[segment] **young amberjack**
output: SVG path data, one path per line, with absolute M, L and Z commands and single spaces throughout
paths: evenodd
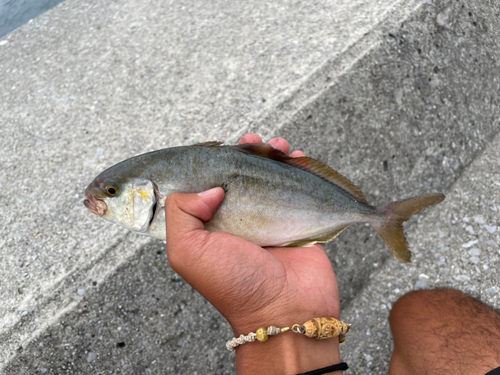
M 226 193 L 224 200 L 212 220 L 206 223 L 205 228 L 209 231 L 226 231 L 262 246 L 306 247 L 318 242 L 330 241 L 351 224 L 358 222 L 366 222 L 372 225 L 396 257 L 403 263 L 411 263 L 411 253 L 403 229 L 403 222 L 424 209 L 445 200 L 445 195 L 438 193 L 420 196 L 379 206 L 370 206 L 359 188 L 337 172 L 317 160 L 307 157 L 292 158 L 268 144 L 250 144 L 234 146 L 221 146 L 221 142 L 209 142 L 201 144 L 164 149 L 133 157 L 105 170 L 86 188 L 84 205 L 95 214 L 138 233 L 165 240 L 166 235 L 164 205 L 166 197 L 173 192 L 196 193 L 216 187 L 223 187 Z

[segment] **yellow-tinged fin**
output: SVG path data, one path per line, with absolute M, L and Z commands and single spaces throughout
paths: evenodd
M 392 203 L 386 205 L 376 206 L 377 213 L 383 214 L 383 221 L 376 223 L 371 223 L 374 228 L 382 238 L 388 247 L 398 260 L 404 263 L 411 263 L 412 255 L 406 238 L 404 233 L 403 222 L 428 207 L 442 202 L 445 198 L 444 194 L 436 193 L 435 194 L 423 195 Z
M 278 149 L 268 144 L 261 143 L 259 144 L 247 144 L 235 146 L 241 150 L 285 163 L 293 166 L 313 174 L 335 185 L 345 191 L 358 201 L 364 203 L 368 203 L 361 190 L 345 177 L 328 166 L 310 157 L 303 157 L 293 158 L 287 155 Z
M 317 243 L 319 241 L 308 239 L 303 239 L 299 240 L 293 241 L 283 246 L 286 247 L 310 247 Z
M 340 234 L 343 230 L 347 228 L 350 224 L 349 224 L 336 229 L 335 230 L 324 235 L 318 236 L 316 237 L 306 238 L 294 241 L 283 246 L 287 247 L 309 247 L 319 242 L 322 243 L 332 240 Z
M 224 143 L 221 141 L 206 141 L 208 142 L 203 142 L 195 144 L 194 146 L 204 146 L 213 147 L 220 146 Z

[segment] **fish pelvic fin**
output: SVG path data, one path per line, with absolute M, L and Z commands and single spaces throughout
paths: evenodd
M 407 264 L 411 263 L 412 254 L 404 232 L 403 222 L 408 220 L 412 216 L 422 211 L 428 207 L 442 202 L 445 198 L 444 194 L 437 193 L 419 196 L 400 201 L 394 202 L 384 205 L 377 206 L 376 209 L 378 213 L 383 215 L 383 219 L 377 223 L 371 223 L 371 224 L 384 241 L 387 246 L 399 261 Z

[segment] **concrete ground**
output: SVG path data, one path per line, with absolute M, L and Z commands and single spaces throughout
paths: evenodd
M 326 247 L 338 277 L 342 302 L 342 319 L 354 325 L 340 351 L 351 369 L 345 374 L 386 374 L 393 344 L 386 319 L 393 303 L 409 290 L 447 286 L 462 290 L 495 307 L 500 307 L 500 218 L 500 137 L 499 133 L 500 51 L 500 5 L 493 1 L 352 0 L 259 2 L 196 1 L 184 2 L 68 0 L 0 40 L 0 219 L 0 372 L 7 374 L 223 374 L 235 372 L 234 356 L 224 346 L 232 331 L 219 313 L 168 267 L 163 243 L 134 235 L 89 213 L 82 204 L 84 187 L 104 168 L 133 155 L 165 147 L 214 140 L 235 143 L 246 131 L 261 134 L 266 141 L 275 135 L 287 138 L 293 147 L 332 166 L 357 184 L 373 204 L 431 192 L 445 192 L 447 201 L 410 221 L 406 226 L 415 261 L 407 267 L 396 261 L 372 229 L 363 225 L 352 226 Z

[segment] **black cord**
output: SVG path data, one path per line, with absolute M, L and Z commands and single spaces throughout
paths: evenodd
M 297 375 L 320 375 L 335 371 L 346 370 L 350 367 L 344 362 L 338 364 L 319 369 Z
M 497 368 L 492 370 L 487 373 L 486 375 L 500 375 L 500 367 Z

